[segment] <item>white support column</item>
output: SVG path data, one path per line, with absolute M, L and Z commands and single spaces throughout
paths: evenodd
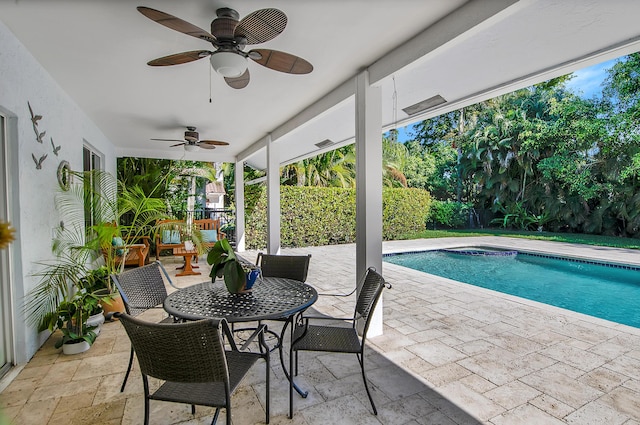
M 273 142 L 270 134 L 266 137 L 267 161 L 267 252 L 270 254 L 280 254 L 280 245 L 281 227 L 280 220 L 281 216 L 280 207 L 280 186 L 279 157 L 278 148 Z
M 365 70 L 356 76 L 356 108 L 355 112 L 356 128 L 356 273 L 358 283 L 369 267 L 374 267 L 378 272 L 382 273 L 382 120 L 381 89 L 377 87 L 372 87 L 369 82 L 369 72 Z M 374 336 L 382 334 L 382 298 L 373 314 L 368 336 Z
M 235 195 L 236 217 L 236 252 L 245 252 L 245 211 L 244 188 L 244 161 L 236 161 L 235 166 Z

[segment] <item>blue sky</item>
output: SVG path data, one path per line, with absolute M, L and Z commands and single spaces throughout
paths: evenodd
M 606 70 L 612 67 L 617 60 L 617 58 L 609 61 L 594 65 L 574 72 L 574 77 L 567 83 L 567 87 L 583 98 L 601 97 L 602 88 L 601 84 L 607 75 Z
M 573 72 L 574 76 L 567 84 L 567 88 L 571 90 L 578 95 L 584 98 L 601 97 L 602 88 L 601 85 L 607 75 L 606 70 L 610 68 L 619 59 L 615 59 L 607 61 Z M 406 127 L 398 128 L 398 141 L 404 142 L 412 138 L 410 134 L 413 124 Z

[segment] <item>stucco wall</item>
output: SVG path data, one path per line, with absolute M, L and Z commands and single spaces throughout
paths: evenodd
M 9 217 L 17 232 L 17 241 L 10 246 L 11 275 L 15 361 L 19 364 L 29 360 L 46 337 L 44 333 L 40 335 L 25 323 L 22 311 L 24 294 L 38 282 L 31 275 L 37 268 L 36 262 L 51 258 L 51 239 L 53 230 L 61 220 L 55 209 L 54 197 L 59 188 L 56 173 L 60 161 L 67 160 L 73 170 L 83 170 L 82 149 L 84 143 L 88 143 L 104 155 L 105 170 L 115 174 L 116 160 L 114 146 L 13 35 L 4 24 L 0 21 L 0 111 L 9 118 L 8 154 L 9 158 Z M 34 113 L 44 117 L 37 123 L 39 132 L 47 131 L 42 144 L 37 141 L 27 102 L 31 103 Z M 37 158 L 47 155 L 40 170 L 36 169 L 32 154 Z M 57 156 L 52 152 L 51 137 L 56 146 L 61 146 Z

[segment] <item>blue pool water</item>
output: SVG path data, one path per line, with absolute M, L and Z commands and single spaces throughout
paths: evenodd
M 461 252 L 429 251 L 385 256 L 384 261 L 432 274 L 567 309 L 616 322 L 640 328 L 640 267 L 608 265 L 534 254 L 494 251 L 485 252 L 481 249 L 474 255 L 469 255 L 474 248 L 464 248 Z

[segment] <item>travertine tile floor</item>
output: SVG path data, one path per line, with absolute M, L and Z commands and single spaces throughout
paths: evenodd
M 311 391 L 307 399 L 295 397 L 295 418 L 288 420 L 288 387 L 277 357 L 273 356 L 271 394 L 273 424 L 309 425 L 322 424 L 488 424 L 499 425 L 538 424 L 640 424 L 640 330 L 384 263 L 383 274 L 394 287 L 384 292 L 384 335 L 371 338 L 365 361 L 380 415 L 372 416 L 355 356 L 302 353 L 299 383 Z M 0 405 L 13 424 L 142 424 L 143 398 L 137 366 L 123 394 L 118 391 L 127 363 L 129 342 L 119 323 L 106 323 L 95 345 L 85 355 L 65 356 L 53 347 L 52 337 L 0 394 Z M 384 252 L 411 251 L 438 247 L 494 245 L 640 264 L 640 252 L 506 238 L 480 238 L 385 242 Z M 312 253 L 308 282 L 322 292 L 347 292 L 355 285 L 355 245 L 285 249 L 282 253 Z M 258 365 L 234 397 L 234 424 L 264 423 L 264 386 L 262 365 Z M 189 406 L 152 401 L 151 424 L 209 424 L 213 410 L 199 407 L 192 417 Z M 323 297 L 315 307 L 328 314 L 351 315 L 354 299 Z M 178 287 L 205 280 L 207 266 L 202 260 L 203 277 L 173 278 Z M 176 263 L 167 258 L 166 268 L 174 270 Z M 255 258 L 255 252 L 248 252 L 246 258 Z

